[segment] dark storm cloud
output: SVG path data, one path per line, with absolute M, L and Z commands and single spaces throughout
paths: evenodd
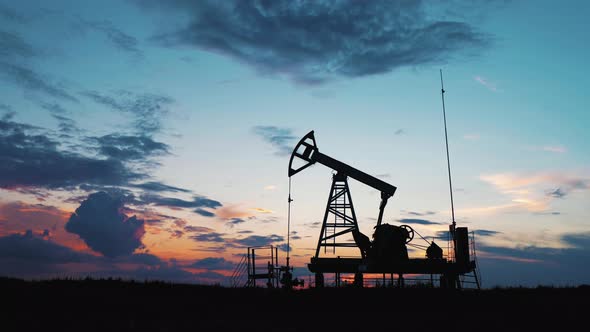
M 517 248 L 512 248 L 485 246 L 478 245 L 478 251 L 487 253 L 488 257 L 480 255 L 480 270 L 487 281 L 487 287 L 492 287 L 497 284 L 502 285 L 528 286 L 549 285 L 567 286 L 590 283 L 590 265 L 579 263 L 590 261 L 590 233 L 565 234 L 561 241 L 573 247 L 569 248 L 548 248 L 532 246 Z
M 202 216 L 207 217 L 213 217 L 216 215 L 212 212 L 208 211 L 201 208 L 199 208 L 194 211 L 194 212 Z
M 107 157 L 122 161 L 135 160 L 145 160 L 151 157 L 165 155 L 169 153 L 169 145 L 156 141 L 150 137 L 146 136 L 136 136 L 112 134 L 94 138 L 94 139 L 99 146 L 99 153 Z M 152 187 L 158 186 L 152 182 Z
M 33 70 L 17 64 L 0 61 L 0 78 L 22 88 L 26 91 L 37 92 L 43 93 L 57 99 L 73 102 L 78 102 L 78 100 L 62 87 Z
M 291 154 L 295 143 L 296 137 L 292 135 L 292 130 L 288 128 L 284 128 L 273 126 L 253 126 L 253 132 L 275 148 L 276 149 L 275 154 L 282 156 L 287 156 Z
M 149 135 L 162 130 L 162 117 L 169 112 L 168 107 L 175 101 L 171 98 L 163 95 L 148 93 L 139 93 L 123 90 L 119 90 L 110 95 L 103 94 L 96 91 L 87 91 L 80 93 L 84 96 L 91 99 L 96 103 L 101 104 L 116 111 L 131 114 L 134 118 L 134 125 L 138 131 L 144 134 Z
M 212 257 L 208 257 L 197 261 L 190 265 L 189 267 L 201 269 L 214 270 L 232 270 L 236 265 L 232 262 L 228 261 L 223 258 Z
M 141 240 L 145 232 L 143 220 L 139 220 L 135 216 L 129 217 L 120 211 L 124 207 L 122 198 L 117 197 L 113 197 L 103 191 L 89 195 L 81 204 L 71 216 L 65 227 L 68 232 L 76 234 L 92 249 L 108 257 L 114 257 L 131 254 L 138 248 L 143 246 Z
M 269 245 L 273 243 L 283 241 L 285 237 L 277 235 L 273 234 L 274 235 L 266 236 L 252 235 L 242 239 L 236 239 L 232 240 L 232 244 L 235 245 L 247 247 L 260 246 L 264 246 Z
M 14 58 L 23 57 L 27 58 L 32 57 L 38 55 L 37 51 L 29 44 L 20 37 L 20 35 L 10 32 L 0 30 L 0 58 Z
M 145 204 L 151 204 L 159 206 L 174 208 L 210 208 L 214 209 L 223 205 L 219 202 L 205 197 L 199 196 L 195 196 L 192 201 L 185 200 L 177 198 L 166 197 L 158 195 L 150 194 L 145 194 L 140 197 L 141 202 Z
M 441 223 L 428 220 L 424 219 L 419 219 L 406 218 L 402 219 L 399 219 L 398 221 L 403 224 L 410 224 L 429 225 L 437 225 L 441 224 Z
M 147 1 L 137 2 L 148 8 L 168 8 L 189 17 L 188 23 L 175 30 L 165 29 L 153 39 L 165 46 L 191 46 L 225 55 L 252 66 L 261 72 L 288 76 L 297 82 L 312 84 L 321 83 L 335 77 L 357 77 L 390 72 L 398 68 L 445 62 L 457 55 L 476 52 L 488 45 L 490 38 L 465 22 L 441 19 L 434 15 L 430 3 L 421 1 L 390 1 L 386 0 L 364 1 L 347 0 L 343 1 L 261 1 L 257 0 L 197 1 L 174 0 L 163 2 Z M 450 6 L 444 2 L 438 6 Z
M 101 21 L 88 21 L 80 19 L 78 23 L 83 27 L 86 28 L 92 29 L 105 35 L 111 43 L 119 49 L 123 51 L 132 53 L 138 56 L 142 56 L 143 55 L 138 46 L 138 40 L 134 37 L 126 33 L 114 26 L 112 22 L 107 20 Z
M 18 261 L 24 261 L 37 264 L 54 264 L 77 263 L 85 262 L 90 263 L 96 260 L 94 256 L 78 252 L 74 250 L 36 236 L 30 230 L 23 234 L 14 234 L 3 237 L 0 237 L 0 259 L 6 259 Z
M 10 121 L 0 120 L 0 188 L 36 187 L 51 188 L 65 188 L 79 185 L 85 183 L 97 185 L 121 185 L 133 180 L 140 180 L 143 176 L 132 171 L 119 160 L 110 159 L 106 160 L 89 157 L 59 149 L 59 143 L 45 135 L 36 133 L 38 128 L 28 125 Z
M 167 262 L 151 254 L 141 253 L 113 258 L 95 256 L 79 252 L 27 231 L 25 234 L 16 234 L 0 237 L 0 275 L 4 276 L 32 278 L 37 279 L 60 277 L 65 276 L 83 278 L 89 276 L 96 278 L 119 278 L 139 280 L 162 280 L 178 282 L 198 282 L 204 280 L 216 279 L 222 281 L 225 277 L 214 278 L 210 275 L 193 274 L 183 269 L 173 261 Z M 90 266 L 88 271 L 79 271 L 70 270 L 63 265 L 72 263 L 84 264 L 80 266 Z M 139 265 L 139 267 L 131 270 L 117 268 L 114 263 Z

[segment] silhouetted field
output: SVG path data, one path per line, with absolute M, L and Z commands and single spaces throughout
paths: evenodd
M 579 324 L 587 328 L 590 285 L 571 288 L 499 288 L 479 291 L 471 290 L 457 291 L 421 288 L 407 289 L 383 288 L 339 288 L 311 289 L 287 291 L 282 289 L 244 289 L 152 282 L 136 282 L 113 280 L 76 280 L 26 281 L 14 279 L 0 279 L 1 295 L 6 309 L 2 310 L 2 326 L 16 326 L 2 331 L 42 330 L 49 331 L 118 331 L 122 330 L 147 331 L 333 331 L 352 330 L 356 331 L 437 330 L 503 331 L 510 330 L 529 331 L 536 329 L 565 331 Z

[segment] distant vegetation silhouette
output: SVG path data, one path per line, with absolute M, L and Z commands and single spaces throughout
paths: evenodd
M 456 290 L 418 287 L 414 288 L 355 288 L 351 287 L 295 290 L 256 288 L 233 288 L 205 285 L 179 284 L 161 281 L 128 281 L 117 279 L 61 279 L 30 281 L 0 277 L 0 288 L 6 309 L 2 312 L 5 326 L 19 326 L 18 330 L 44 330 L 109 331 L 113 330 L 150 331 L 206 330 L 211 331 L 311 331 L 324 328 L 348 330 L 360 328 L 368 330 L 384 324 L 388 329 L 460 327 L 474 331 L 481 329 L 502 330 L 520 328 L 526 329 L 556 327 L 565 330 L 570 326 L 584 322 L 590 290 L 588 285 L 574 287 L 498 288 L 479 290 Z

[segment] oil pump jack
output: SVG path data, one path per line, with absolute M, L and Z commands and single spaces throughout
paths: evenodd
M 382 223 L 384 211 L 388 201 L 395 193 L 396 187 L 320 152 L 312 130 L 301 139 L 295 147 L 290 158 L 288 174 L 291 177 L 316 163 L 321 164 L 335 171 L 315 253 L 307 267 L 314 274 L 316 287 L 324 287 L 324 273 L 354 273 L 355 283 L 359 285 L 363 284 L 363 273 L 398 274 L 398 281 L 403 279 L 403 274 L 421 274 L 440 275 L 440 286 L 447 288 L 462 287 L 458 277 L 475 270 L 475 261 L 470 259 L 468 231 L 466 227 L 455 227 L 454 221 L 449 228 L 452 239 L 454 257 L 443 258 L 443 251 L 434 241 L 430 242 L 423 238 L 429 244 L 424 258 L 409 258 L 406 245 L 412 241 L 416 232 L 408 225 L 398 226 Z M 381 192 L 378 216 L 372 239 L 360 232 L 348 184 L 349 177 Z M 322 250 L 326 253 L 330 247 L 334 254 L 337 247 L 355 247 L 359 249 L 360 257 L 320 257 Z M 353 242 L 342 240 L 343 235 L 352 234 Z

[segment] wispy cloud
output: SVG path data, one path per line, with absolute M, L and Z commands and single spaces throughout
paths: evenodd
M 85 29 L 91 29 L 104 35 L 114 46 L 123 51 L 128 52 L 140 57 L 144 55 L 138 46 L 140 44 L 136 38 L 124 32 L 120 29 L 114 26 L 112 22 L 107 20 L 99 21 L 90 21 L 79 18 L 75 27 Z
M 259 213 L 267 214 L 274 213 L 272 210 L 261 208 L 254 208 L 251 210 L 253 210 Z
M 567 149 L 565 147 L 556 145 L 546 145 L 548 146 L 544 146 L 541 148 L 545 151 L 556 153 L 563 153 L 567 152 Z
M 466 134 L 462 137 L 466 140 L 475 141 L 480 139 L 480 135 L 478 134 Z
M 485 87 L 491 91 L 496 92 L 498 91 L 496 84 L 491 82 L 487 79 L 481 76 L 476 76 L 475 75 L 474 80 Z
M 96 91 L 85 91 L 80 94 L 86 97 L 97 103 L 118 111 L 132 115 L 134 119 L 133 123 L 136 129 L 143 135 L 151 135 L 162 130 L 162 118 L 169 113 L 169 107 L 174 103 L 174 99 L 165 95 L 150 93 L 139 93 L 126 90 L 120 90 L 107 94 Z
M 502 193 L 510 197 L 513 203 L 534 212 L 542 212 L 548 209 L 552 199 L 557 198 L 563 198 L 572 192 L 580 190 L 586 190 L 590 189 L 590 176 L 582 174 L 572 174 L 552 172 L 544 172 L 546 173 L 526 174 L 503 173 L 486 175 L 479 176 L 481 180 L 490 184 Z
M 71 102 L 78 102 L 78 99 L 71 94 L 63 87 L 49 79 L 43 75 L 30 68 L 18 64 L 0 61 L 0 78 L 22 88 L 23 90 L 33 92 L 39 92 L 58 99 Z
M 442 223 L 438 222 L 424 219 L 408 218 L 404 218 L 402 219 L 398 219 L 399 222 L 403 224 L 409 224 L 428 225 L 438 225 Z
M 273 126 L 253 126 L 253 132 L 275 148 L 275 154 L 282 156 L 287 156 L 291 154 L 295 141 L 297 138 L 292 134 L 292 130 L 289 128 L 285 128 Z

